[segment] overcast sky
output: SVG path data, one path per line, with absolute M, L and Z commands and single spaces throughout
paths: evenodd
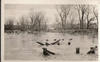
M 48 20 L 47 19 L 48 24 L 51 24 L 55 22 L 55 16 L 57 13 L 56 9 L 54 8 L 56 7 L 54 3 L 58 4 L 62 4 L 60 3 L 64 4 L 75 3 L 76 0 L 62 0 L 64 1 L 60 0 L 57 0 L 52 2 L 51 0 L 7 0 L 3 1 L 5 2 L 5 17 L 6 19 L 11 18 L 19 19 L 21 16 L 28 16 L 33 9 L 36 11 L 40 11 L 44 12 L 45 15 Z M 97 1 L 90 1 L 86 3 L 92 2 L 90 3 L 97 3 Z M 82 3 L 86 2 L 85 3 L 87 2 L 82 0 L 77 2 L 80 3 L 81 2 Z
M 36 11 L 40 11 L 44 13 L 46 18 L 47 19 L 49 20 L 47 20 L 48 24 L 51 24 L 55 22 L 55 15 L 57 12 L 54 5 L 31 5 L 25 4 L 27 5 L 21 4 L 23 5 L 19 4 L 21 5 L 17 4 L 6 4 L 5 7 L 5 17 L 6 19 L 13 18 L 17 19 L 17 20 L 22 16 L 29 16 L 30 14 L 33 10 Z

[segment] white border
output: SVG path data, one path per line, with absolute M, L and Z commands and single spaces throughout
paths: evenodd
M 4 12 L 5 14 L 4 9 L 4 4 L 47 4 L 51 5 L 55 4 L 91 4 L 96 5 L 94 4 L 98 5 L 99 11 L 99 15 L 100 13 L 100 4 L 99 6 L 100 1 L 98 0 L 1 0 L 1 9 L 2 7 L 1 12 L 1 62 L 48 62 L 46 61 L 21 61 L 23 60 L 19 61 L 14 60 L 16 61 L 5 61 L 4 58 L 4 15 L 5 17 Z M 76 62 L 74 61 L 47 61 L 50 62 Z M 100 57 L 99 56 L 99 60 L 97 61 L 90 61 L 92 62 L 96 62 L 100 61 Z M 98 40 L 99 44 L 99 46 L 100 48 L 100 43 Z M 78 62 L 83 62 L 81 61 L 75 61 Z M 87 62 L 91 62 L 89 61 L 84 61 Z M 100 28 L 99 26 L 99 30 L 100 32 Z M 98 38 L 99 39 L 100 39 L 99 35 Z M 99 53 L 100 53 L 100 49 L 99 49 Z M 100 19 L 100 14 L 99 17 Z M 100 22 L 99 25 L 100 27 Z M 100 56 L 100 54 L 98 55 Z M 68 3 L 66 3 L 66 2 L 67 2 Z M 100 33 L 99 32 L 99 34 L 100 34 Z

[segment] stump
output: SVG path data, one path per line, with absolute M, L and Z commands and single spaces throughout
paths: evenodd
M 43 48 L 43 54 L 44 56 L 48 56 L 51 55 L 47 52 L 47 48 Z
M 43 50 L 43 55 L 45 56 L 49 56 L 50 54 L 55 55 L 55 53 L 48 50 L 46 49 L 48 48 L 42 48 Z
M 69 45 L 72 43 L 68 42 L 68 46 Z
M 50 44 L 46 42 L 45 44 L 46 46 L 50 45 Z
M 76 54 L 79 54 L 80 52 L 80 48 L 76 48 Z

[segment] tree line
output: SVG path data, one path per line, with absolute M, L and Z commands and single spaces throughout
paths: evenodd
M 60 22 L 58 22 L 58 26 L 59 24 L 61 28 L 62 26 L 62 30 L 63 28 L 64 30 L 68 28 L 68 25 L 70 25 L 70 28 L 74 28 L 76 25 L 76 28 L 83 29 L 91 29 L 96 28 L 97 30 L 98 26 L 97 27 L 98 23 L 98 12 L 96 6 L 92 5 L 69 5 L 65 6 L 67 5 L 61 5 L 63 6 L 58 6 L 57 11 L 58 15 L 56 19 L 57 21 L 60 20 Z M 75 18 L 76 19 L 77 19 L 79 23 L 75 24 L 74 22 L 76 22 Z M 73 13 L 75 13 L 76 11 L 76 15 L 73 15 Z M 69 20 L 69 24 L 68 22 Z
M 7 21 L 5 22 L 5 31 L 7 31 L 7 30 L 20 30 L 20 31 L 27 31 L 27 30 L 30 30 L 30 31 L 41 31 L 41 30 L 44 30 L 45 31 L 47 29 L 47 22 L 46 22 L 46 19 L 44 15 L 42 12 L 32 12 L 32 13 L 30 13 L 30 15 L 28 17 L 22 16 L 22 17 L 20 17 L 19 21 L 17 21 L 15 19 L 12 19 L 10 18 L 10 19 L 7 19 Z M 16 21 L 16 23 L 14 23 Z M 15 20 L 15 21 L 14 21 Z
M 57 13 L 55 19 L 55 21 L 58 23 L 54 24 L 54 29 L 60 30 L 73 29 L 98 29 L 98 13 L 97 9 L 95 5 L 57 5 L 56 4 L 55 9 Z M 27 17 L 23 17 L 23 16 L 19 19 L 20 21 L 15 24 L 17 25 L 14 25 L 14 21 L 13 20 L 15 19 L 7 19 L 7 22 L 5 24 L 5 30 L 19 30 L 24 31 L 28 30 L 33 31 L 47 31 L 47 29 L 49 29 L 46 20 L 47 22 L 47 20 L 44 13 L 42 12 L 35 12 L 33 11 L 30 15 L 29 14 L 27 19 Z M 77 22 L 79 23 L 74 23 Z

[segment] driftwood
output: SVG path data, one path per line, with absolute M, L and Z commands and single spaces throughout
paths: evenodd
M 55 41 L 57 42 L 50 43 L 53 45 L 58 44 L 56 45 L 60 45 L 60 40 Z
M 55 53 L 48 50 L 46 49 L 48 48 L 42 48 L 43 50 L 43 55 L 45 56 L 49 56 L 50 54 L 55 55 Z
M 90 47 L 90 50 L 86 53 L 89 54 L 95 54 L 95 50 L 94 47 Z
M 44 44 L 40 42 L 35 42 L 38 43 L 38 44 L 43 46 L 46 45 L 46 46 L 50 45 L 50 44 L 46 42 L 45 44 Z
M 40 42 L 35 42 L 43 46 L 44 44 Z
M 50 44 L 46 42 L 45 44 L 46 46 L 50 45 Z
M 47 42 L 44 44 L 40 42 L 35 42 L 43 46 L 44 45 L 48 46 L 49 45 L 56 45 L 54 44 L 60 45 L 60 39 L 52 43 L 47 43 Z

